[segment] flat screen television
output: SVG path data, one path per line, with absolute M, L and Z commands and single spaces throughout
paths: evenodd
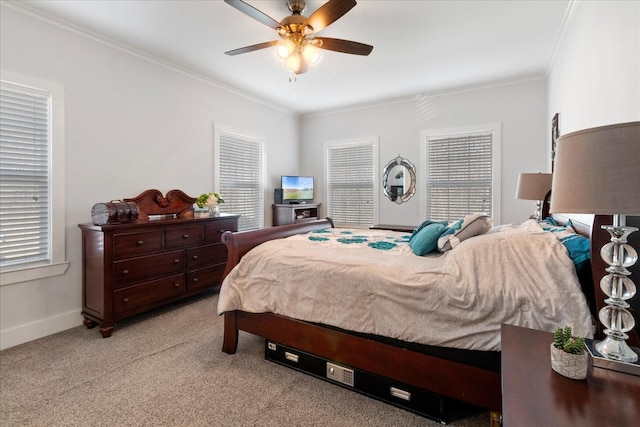
M 281 176 L 281 183 L 283 203 L 301 203 L 313 201 L 314 197 L 314 177 L 306 176 Z

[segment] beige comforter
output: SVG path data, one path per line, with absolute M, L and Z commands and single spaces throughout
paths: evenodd
M 233 310 L 252 312 L 270 312 L 302 320 L 326 324 L 353 331 L 375 334 L 417 343 L 478 350 L 500 350 L 500 327 L 503 322 L 552 332 L 559 326 L 570 325 L 577 336 L 592 337 L 592 323 L 586 300 L 580 289 L 574 266 L 564 247 L 552 233 L 546 232 L 534 221 L 528 221 L 519 226 L 502 226 L 491 229 L 489 233 L 466 240 L 451 251 L 421 257 L 414 255 L 408 245 L 408 235 L 384 230 L 355 230 L 331 229 L 267 242 L 251 250 L 224 280 L 219 296 L 218 313 Z

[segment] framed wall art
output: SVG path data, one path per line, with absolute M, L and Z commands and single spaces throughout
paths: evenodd
M 559 115 L 557 112 L 553 117 L 551 123 L 551 171 L 554 172 L 554 163 L 556 148 L 556 143 L 559 136 Z

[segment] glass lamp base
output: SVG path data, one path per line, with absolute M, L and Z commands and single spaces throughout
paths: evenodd
M 595 344 L 595 348 L 603 357 L 613 360 L 618 360 L 623 362 L 632 363 L 636 362 L 638 359 L 638 355 L 629 347 L 625 341 L 621 340 L 618 340 L 608 337 L 601 341 Z
M 640 362 L 635 362 L 631 363 L 605 358 L 595 349 L 597 342 L 592 339 L 585 339 L 585 346 L 588 350 L 591 361 L 594 368 L 602 368 L 623 373 L 634 375 L 640 377 Z M 636 354 L 640 354 L 640 349 L 635 347 L 630 347 Z

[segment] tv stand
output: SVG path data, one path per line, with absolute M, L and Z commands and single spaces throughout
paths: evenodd
M 284 225 L 311 221 L 319 219 L 319 211 L 320 203 L 299 203 L 295 204 L 291 203 L 285 204 L 272 204 L 272 222 L 273 226 Z

